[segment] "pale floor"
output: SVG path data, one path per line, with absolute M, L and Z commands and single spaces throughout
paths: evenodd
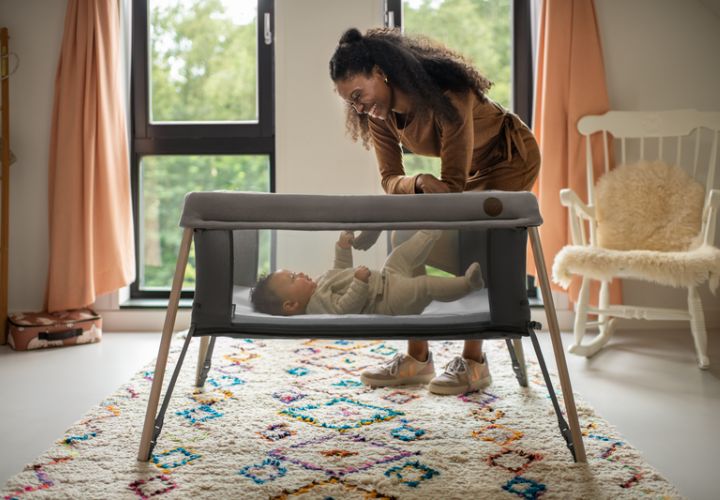
M 691 339 L 688 331 L 619 331 L 608 347 L 591 360 L 567 355 L 573 388 L 603 416 L 615 426 L 627 441 L 643 452 L 645 459 L 678 487 L 681 493 L 692 500 L 718 499 L 717 476 L 720 471 L 718 456 L 720 445 L 720 332 L 711 332 L 709 336 L 711 368 L 702 372 L 696 367 Z M 144 333 L 106 333 L 101 343 L 88 346 L 27 352 L 13 352 L 6 345 L 0 348 L 0 484 L 44 451 L 92 406 L 98 403 L 154 358 L 160 334 Z M 548 363 L 555 368 L 548 334 L 542 332 L 539 336 Z M 525 349 L 528 357 L 534 357 L 530 343 L 526 340 Z M 567 347 L 571 335 L 563 333 L 563 343 Z

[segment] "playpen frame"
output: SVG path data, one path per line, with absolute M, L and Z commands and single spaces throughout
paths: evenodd
M 563 348 L 560 332 L 538 229 L 535 225 L 527 225 L 530 243 L 536 267 L 555 359 L 568 422 L 563 419 L 532 325 L 527 328 L 538 357 L 558 419 L 561 432 L 576 462 L 585 463 L 587 460 L 572 389 Z M 146 461 L 150 459 L 153 447 L 162 427 L 164 414 L 170 395 L 184 358 L 185 353 L 194 332 L 194 324 L 188 334 L 166 394 L 165 400 L 158 415 L 158 407 L 180 299 L 181 291 L 194 234 L 198 229 L 180 222 L 184 226 L 165 319 L 149 397 L 138 455 L 138 461 Z M 198 382 L 204 378 L 202 361 L 206 358 L 211 340 L 209 336 L 202 336 L 197 369 Z M 510 340 L 506 340 L 515 366 L 517 363 Z M 517 366 L 514 367 L 519 379 Z M 260 225 L 256 227 L 269 227 Z

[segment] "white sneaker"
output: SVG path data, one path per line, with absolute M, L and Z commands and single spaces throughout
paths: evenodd
M 492 380 L 488 367 L 487 358 L 483 355 L 483 363 L 457 356 L 446 365 L 444 373 L 434 378 L 429 384 L 428 389 L 432 393 L 444 395 L 455 395 L 479 390 L 489 385 Z
M 363 384 L 374 387 L 379 387 L 416 384 L 425 384 L 431 381 L 435 376 L 435 372 L 432 353 L 428 353 L 428 358 L 425 362 L 421 362 L 407 354 L 399 353 L 391 360 L 381 365 L 364 370 L 361 375 L 361 380 Z

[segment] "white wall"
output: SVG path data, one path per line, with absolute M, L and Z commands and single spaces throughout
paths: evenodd
M 10 175 L 9 278 L 9 310 L 37 310 L 43 306 L 47 278 L 48 256 L 48 170 L 50 119 L 53 103 L 54 81 L 62 35 L 66 0 L 45 1 L 41 0 L 0 0 L 0 25 L 8 27 L 10 38 L 10 51 L 18 54 L 20 61 L 19 69 L 10 77 L 10 130 L 11 148 L 18 159 L 11 167 Z
M 276 0 L 276 126 L 277 170 L 276 187 L 278 192 L 312 193 L 365 194 L 382 192 L 373 154 L 345 137 L 345 115 L 342 101 L 335 92 L 329 76 L 328 64 L 343 30 L 354 26 L 362 30 L 382 23 L 382 0 L 355 1 L 351 0 Z
M 334 90 L 334 86 L 329 76 L 329 60 L 343 31 L 352 26 L 364 31 L 368 27 L 381 25 L 383 17 L 383 0 L 302 0 L 276 0 L 275 48 L 276 52 L 276 186 L 277 192 L 352 194 L 373 194 L 382 192 L 374 154 L 358 143 L 353 143 L 345 134 L 345 116 L 343 103 Z M 313 275 L 323 272 L 332 262 L 332 245 L 338 234 L 329 233 L 307 233 L 281 234 L 279 238 L 277 261 L 279 267 L 303 271 Z M 383 249 L 379 244 L 370 251 L 357 255 L 356 264 L 363 263 L 374 269 L 382 265 Z
M 277 191 L 284 192 L 380 193 L 379 181 L 372 154 L 345 137 L 342 105 L 328 77 L 327 62 L 342 31 L 351 26 L 362 28 L 380 24 L 382 0 L 276 0 L 276 69 Z M 595 0 L 604 48 L 611 105 L 619 109 L 663 109 L 692 107 L 720 111 L 720 66 L 716 50 L 720 45 L 719 0 Z M 42 306 L 47 275 L 47 162 L 53 83 L 63 25 L 66 0 L 0 0 L 0 24 L 10 29 L 12 51 L 19 53 L 21 66 L 11 80 L 12 149 L 19 158 L 11 173 L 10 277 L 10 310 L 38 309 Z M 639 287 L 626 285 L 627 297 L 681 304 L 682 295 L 654 287 Z M 709 323 L 720 326 L 720 312 L 717 298 L 703 293 Z
M 720 57 L 717 52 L 720 47 L 720 0 L 596 0 L 596 9 L 603 47 L 607 81 L 611 108 L 627 110 L 653 110 L 691 108 L 702 110 L 720 111 Z M 681 308 L 686 306 L 687 295 L 681 290 L 627 280 L 623 284 L 624 299 L 627 303 Z M 701 291 L 708 327 L 720 328 L 720 300 L 704 286 Z M 631 323 L 635 327 L 655 328 L 662 325 L 656 322 L 635 322 Z

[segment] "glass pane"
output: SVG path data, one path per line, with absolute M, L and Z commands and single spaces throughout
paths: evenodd
M 143 290 L 170 290 L 182 234 L 178 225 L 186 193 L 193 191 L 228 190 L 268 192 L 270 188 L 270 158 L 264 155 L 220 156 L 201 155 L 189 156 L 168 156 L 144 156 L 140 168 L 140 218 L 141 222 L 139 248 L 140 259 L 139 288 Z M 191 254 L 182 289 L 193 289 L 195 280 L 194 255 Z M 269 268 L 269 238 L 266 234 L 263 238 L 263 269 Z
M 222 122 L 257 121 L 257 0 L 149 0 L 150 89 L 150 122 Z
M 438 178 L 440 178 L 441 168 L 441 161 L 439 157 L 428 157 L 415 154 L 403 154 L 403 164 L 406 175 L 410 176 L 422 173 L 428 173 L 433 175 Z

